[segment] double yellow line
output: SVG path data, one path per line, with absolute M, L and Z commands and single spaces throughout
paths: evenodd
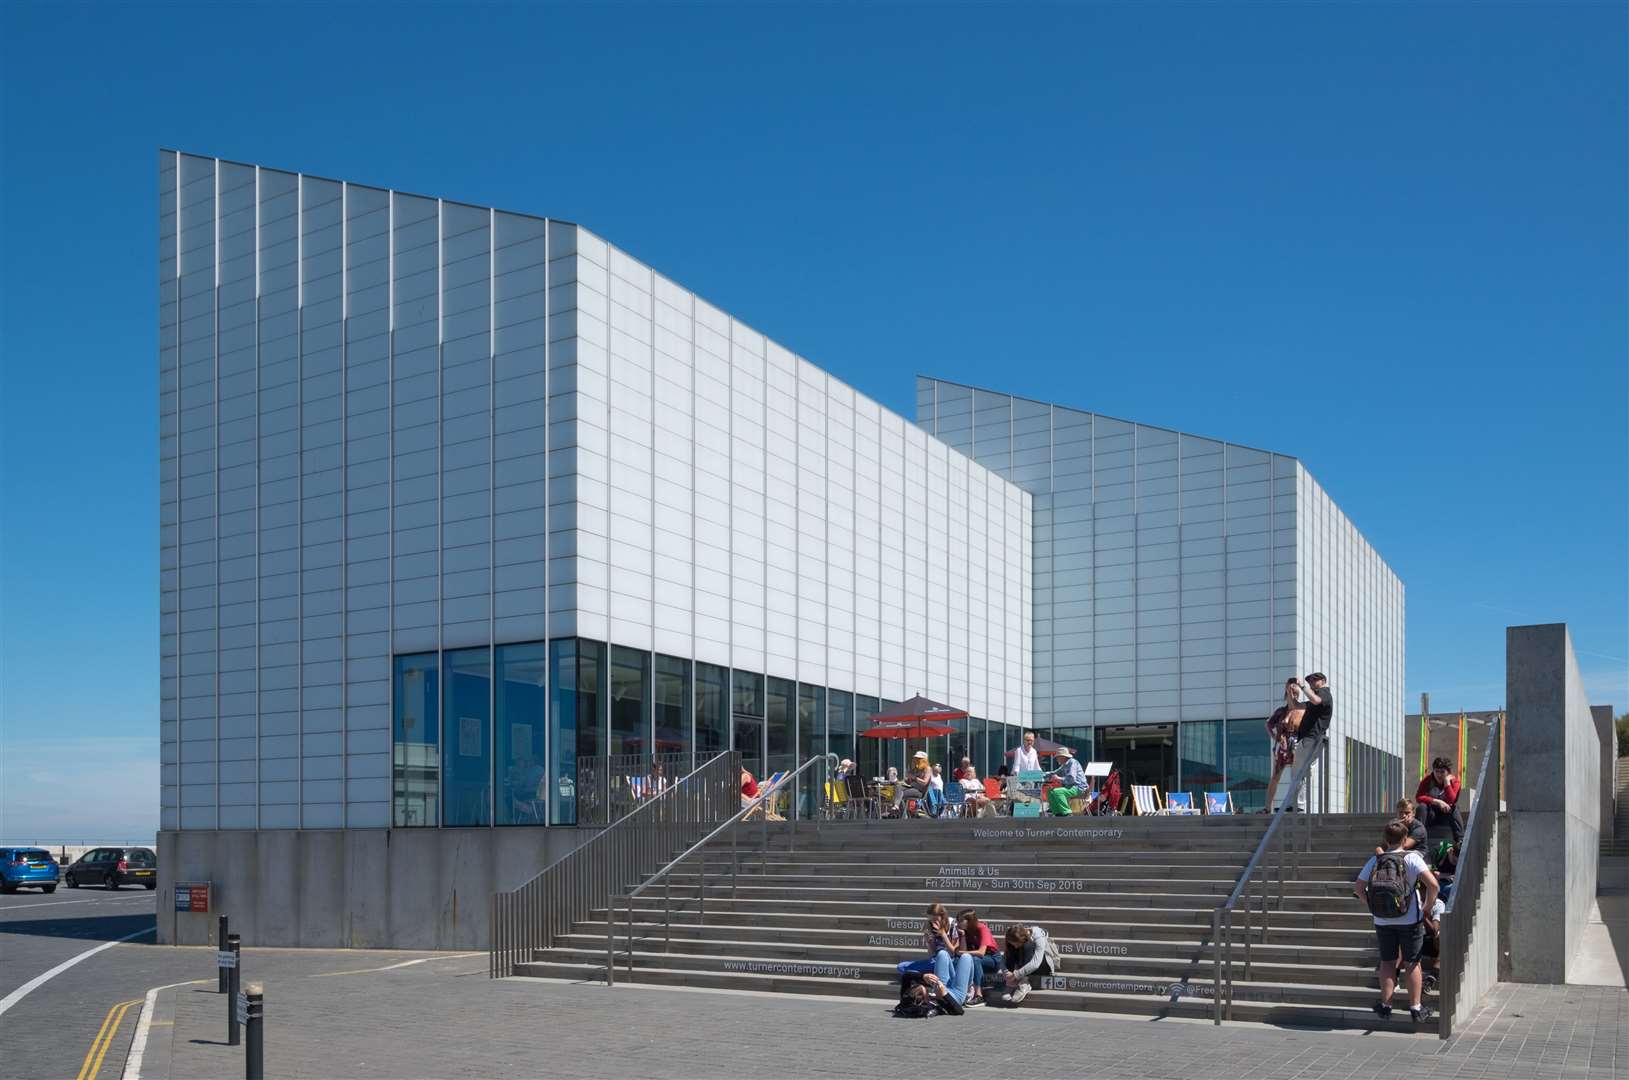
M 106 1016 L 96 1037 L 86 1055 L 76 1080 L 93 1080 L 98 1074 L 108 1050 L 121 1024 L 125 1014 L 130 1008 L 141 1004 L 143 999 L 137 998 L 115 1004 Z

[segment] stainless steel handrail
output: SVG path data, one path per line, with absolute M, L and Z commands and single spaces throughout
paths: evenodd
M 732 816 L 632 889 L 623 897 L 627 914 L 627 972 L 631 981 L 633 957 L 633 901 L 659 881 L 664 884 L 664 951 L 670 951 L 672 910 L 671 873 L 698 852 L 703 856 L 697 890 L 698 920 L 705 919 L 706 846 L 728 829 L 731 837 L 731 894 L 734 898 L 739 871 L 739 852 L 736 827 L 757 811 L 760 815 L 763 829 L 760 844 L 760 874 L 767 865 L 769 812 L 782 793 L 792 792 L 793 828 L 788 831 L 790 849 L 795 850 L 796 837 L 795 822 L 798 815 L 798 778 L 813 766 L 820 766 L 825 779 L 814 787 L 815 797 L 813 819 L 819 824 L 829 811 L 829 790 L 830 778 L 839 759 L 838 755 L 830 753 L 810 758 L 783 779 L 772 790 L 763 792 Z M 615 900 L 613 895 L 607 908 L 607 953 L 606 982 L 614 986 L 615 930 Z
M 1294 805 L 1315 763 L 1327 752 L 1328 736 L 1320 735 L 1311 753 L 1292 771 L 1289 786 L 1227 899 L 1213 910 L 1211 931 L 1213 1023 L 1219 1025 L 1226 1014 L 1231 1019 L 1233 995 L 1233 913 L 1245 896 L 1258 870 L 1262 872 L 1261 895 L 1261 935 L 1265 941 L 1269 917 L 1268 895 L 1271 885 L 1265 860 L 1267 853 L 1277 839 L 1277 907 L 1282 910 L 1285 888 L 1285 865 L 1289 856 L 1296 854 L 1290 826 L 1284 826 L 1282 836 L 1280 831 L 1289 807 Z M 1249 979 L 1252 964 L 1251 947 L 1255 931 L 1251 922 L 1250 903 L 1244 904 L 1244 978 Z M 1311 849 L 1311 796 L 1309 792 L 1304 851 Z M 1300 864 L 1297 859 L 1291 877 L 1296 877 Z M 1277 791 L 1269 791 L 1269 799 L 1276 797 Z
M 492 894 L 488 975 L 496 978 L 511 975 L 518 959 L 528 958 L 535 949 L 552 947 L 556 935 L 564 932 L 602 902 L 609 908 L 616 892 L 693 841 L 697 833 L 708 828 L 739 806 L 740 754 L 734 750 L 718 754 L 653 797 L 642 800 L 630 813 L 604 828 L 516 888 Z
M 1476 917 L 1481 904 L 1482 879 L 1486 871 L 1502 792 L 1500 783 L 1501 771 L 1495 764 L 1502 763 L 1500 717 L 1496 717 L 1488 724 L 1488 739 L 1477 780 L 1470 814 L 1461 837 L 1452 890 L 1439 923 L 1439 1038 L 1446 1039 L 1451 1036 L 1454 1017 L 1457 1010 L 1472 936 L 1476 929 Z M 1467 897 L 1468 908 L 1461 927 L 1460 900 Z M 1490 772 L 1494 778 L 1493 788 L 1488 787 Z

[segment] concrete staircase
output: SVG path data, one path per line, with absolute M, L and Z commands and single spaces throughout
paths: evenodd
M 923 909 L 936 899 L 952 910 L 973 906 L 998 935 L 1012 922 L 1039 923 L 1060 940 L 1067 989 L 1038 990 L 1024 1006 L 1141 1015 L 1211 1017 L 1211 911 L 1228 895 L 1266 825 L 1265 816 L 1238 817 L 901 821 L 777 825 L 763 850 L 756 826 L 743 831 L 740 876 L 732 889 L 727 850 L 710 856 L 706 881 L 699 864 L 682 866 L 672 882 L 673 917 L 667 939 L 661 887 L 634 902 L 632 979 L 644 983 L 893 999 L 896 961 L 919 957 Z M 1373 1016 L 1375 951 L 1371 919 L 1350 893 L 1350 884 L 1387 819 L 1374 815 L 1315 816 L 1314 843 L 1264 938 L 1257 923 L 1248 982 L 1236 947 L 1234 1019 L 1291 1025 L 1407 1029 L 1406 1015 L 1383 1023 Z M 606 957 L 605 911 L 601 910 L 516 969 L 518 976 L 603 980 Z M 617 979 L 627 978 L 626 912 L 617 904 Z M 699 893 L 705 892 L 705 918 L 696 914 Z

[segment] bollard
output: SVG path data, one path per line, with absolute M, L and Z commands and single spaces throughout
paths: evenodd
M 225 951 L 228 932 L 228 917 L 223 914 L 218 917 L 218 930 L 216 940 L 218 951 Z M 218 962 L 218 993 L 227 994 L 229 978 L 227 969 Z
M 238 1020 L 238 1003 L 240 980 L 240 940 L 238 934 L 229 934 L 227 938 L 227 949 L 231 956 L 231 963 L 227 970 L 229 978 L 229 988 L 227 1004 L 228 1045 L 235 1046 L 240 1044 L 240 1030 Z
M 245 1080 L 264 1080 L 263 1057 L 263 1036 L 264 990 L 262 982 L 247 983 L 243 1017 L 246 1031 L 245 1046 Z

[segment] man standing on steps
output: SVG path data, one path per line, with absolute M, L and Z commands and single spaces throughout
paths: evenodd
M 1425 937 L 1424 912 L 1434 911 L 1440 884 L 1418 852 L 1403 849 L 1408 827 L 1398 820 L 1386 825 L 1382 854 L 1370 857 L 1353 883 L 1353 892 L 1368 907 L 1373 917 L 1379 954 L 1378 975 L 1380 995 L 1372 1007 L 1381 1020 L 1391 1017 L 1391 1000 L 1399 975 L 1407 980 L 1411 1018 L 1417 1024 L 1431 1018 L 1431 1012 L 1422 1002 L 1423 978 L 1420 963 Z M 1427 893 L 1422 901 L 1418 891 L 1422 883 Z
M 1283 779 L 1286 785 L 1285 804 L 1291 811 L 1298 808 L 1289 802 L 1291 789 L 1287 786 L 1303 763 L 1314 754 L 1327 738 L 1334 708 L 1334 696 L 1325 673 L 1315 672 L 1297 682 L 1307 707 L 1299 728 L 1299 737 L 1292 766 L 1284 770 Z M 1314 783 L 1310 770 L 1302 788 L 1306 809 L 1310 812 L 1313 808 L 1310 791 Z M 1327 760 L 1322 767 L 1327 769 Z M 1270 798 L 1267 805 L 1273 805 Z

